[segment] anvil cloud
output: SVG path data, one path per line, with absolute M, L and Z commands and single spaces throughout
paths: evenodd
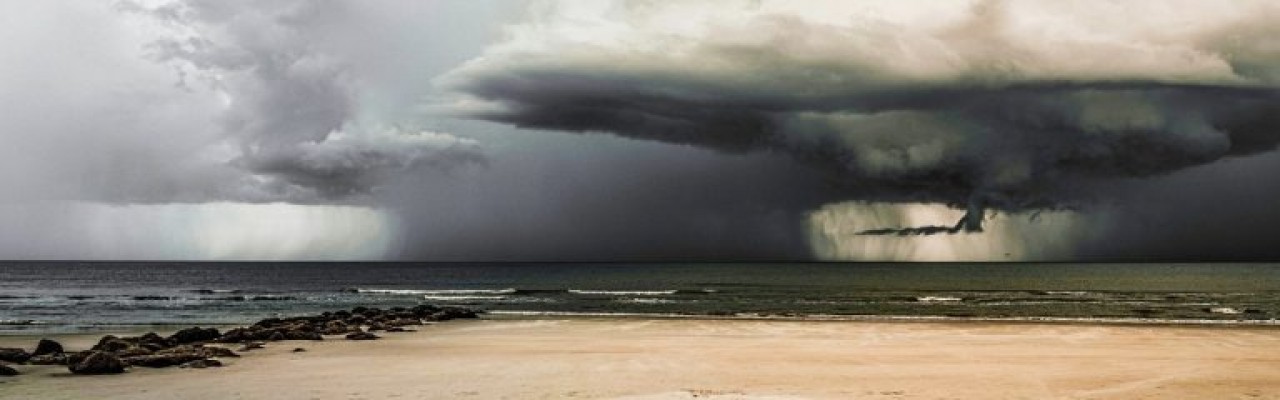
M 688 144 L 730 152 L 777 151 L 840 173 L 854 200 L 947 203 L 970 211 L 956 226 L 868 233 L 922 233 L 979 231 L 984 209 L 1019 211 L 1075 207 L 1093 196 L 1075 188 L 1101 180 L 1153 176 L 1234 156 L 1273 150 L 1280 138 L 1280 51 L 1273 45 L 1280 6 L 1268 1 L 1241 1 L 1221 4 L 1190 1 L 942 1 L 921 8 L 918 3 L 894 1 L 829 2 L 728 0 L 696 3 L 677 1 L 546 2 L 526 23 L 510 28 L 510 38 L 442 79 L 443 85 L 466 95 L 458 111 L 470 117 L 535 128 L 611 133 L 639 139 Z

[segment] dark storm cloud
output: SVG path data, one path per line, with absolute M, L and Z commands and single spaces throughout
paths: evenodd
M 942 2 L 935 10 L 902 3 L 868 1 L 852 5 L 818 2 L 722 1 L 710 6 L 677 2 L 622 1 L 603 4 L 556 3 L 545 7 L 527 23 L 510 29 L 512 37 L 443 79 L 445 86 L 472 97 L 460 111 L 470 117 L 527 127 L 582 132 L 606 132 L 626 137 L 692 145 L 728 152 L 764 150 L 783 153 L 840 174 L 855 200 L 947 203 L 970 211 L 954 228 L 868 231 L 872 234 L 980 231 L 984 210 L 1021 211 L 1077 207 L 1098 195 L 1077 189 L 1087 182 L 1154 176 L 1231 157 L 1272 150 L 1280 140 L 1280 55 L 1268 45 L 1280 8 L 1269 2 L 1238 2 L 1226 5 L 1156 2 Z M 1139 22 L 1117 16 L 1126 12 L 1149 12 L 1152 16 Z
M 826 174 L 776 155 L 760 154 L 732 156 L 695 148 L 633 141 L 604 136 L 585 137 L 548 132 L 517 133 L 521 138 L 508 138 L 506 149 L 492 149 L 489 167 L 452 174 L 422 174 L 409 184 L 379 194 L 379 201 L 395 214 L 403 231 L 396 256 L 404 259 L 458 261 L 716 261 L 811 259 L 805 224 L 807 212 L 840 196 L 828 183 Z

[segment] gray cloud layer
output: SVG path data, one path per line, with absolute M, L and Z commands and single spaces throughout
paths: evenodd
M 841 173 L 856 200 L 942 202 L 972 209 L 979 218 L 984 208 L 1017 211 L 1078 206 L 1094 195 L 1075 190 L 1082 182 L 1157 175 L 1234 156 L 1271 150 L 1280 140 L 1280 80 L 1280 54 L 1269 46 L 1280 7 L 1271 2 L 1247 1 L 1211 5 L 1197 2 L 1049 2 L 953 1 L 928 8 L 897 2 L 726 1 L 695 4 L 680 2 L 547 3 L 531 21 L 511 29 L 512 37 L 446 77 L 444 85 L 472 97 L 459 111 L 471 117 L 529 127 L 587 132 L 602 131 L 635 138 L 693 145 L 732 152 L 762 150 L 782 152 Z M 966 231 L 981 227 L 962 220 Z
M 348 36 L 359 19 L 346 16 L 360 11 L 343 2 L 292 1 L 262 2 L 188 0 L 150 8 L 134 5 L 134 9 L 152 16 L 175 30 L 174 36 L 153 42 L 154 57 L 162 61 L 179 62 L 183 70 L 225 96 L 229 104 L 219 121 L 224 132 L 231 136 L 239 154 L 230 162 L 254 175 L 250 189 L 260 196 L 304 202 L 313 197 L 335 199 L 367 193 L 382 181 L 426 166 L 448 168 L 483 161 L 477 142 L 436 133 L 406 133 L 377 121 L 360 124 L 362 89 L 376 69 L 370 66 L 385 61 L 368 59 L 358 52 L 362 35 Z

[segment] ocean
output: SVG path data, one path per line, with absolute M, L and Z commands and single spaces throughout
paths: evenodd
M 336 263 L 48 262 L 0 262 L 0 334 L 15 335 L 116 331 L 141 327 L 242 324 L 266 317 L 297 315 L 361 306 L 457 305 L 486 310 L 493 319 L 553 315 L 754 318 L 1095 321 L 1149 323 L 1276 324 L 1280 311 L 1280 263 L 1134 264 L 1006 263 L 990 264 L 792 263 L 756 264 L 729 263 L 697 264 L 528 263 L 512 264 L 404 263 Z

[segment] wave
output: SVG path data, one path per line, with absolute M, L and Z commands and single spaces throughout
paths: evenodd
M 188 292 L 202 294 L 228 294 L 239 293 L 242 291 L 235 289 L 193 289 Z
M 183 298 L 175 297 L 165 296 L 143 295 L 138 296 L 131 296 L 130 299 L 137 301 L 163 301 L 180 300 Z
M 463 295 L 424 295 L 423 298 L 427 300 L 440 301 L 446 302 L 453 301 L 498 301 L 507 299 L 507 296 L 485 296 Z
M 671 304 L 678 303 L 678 301 L 670 299 L 656 298 L 648 297 L 650 298 L 626 298 L 614 300 L 617 302 L 623 303 L 644 304 Z
M 21 326 L 40 325 L 44 323 L 35 320 L 27 319 L 0 319 L 0 326 Z
M 494 289 L 441 289 L 431 290 L 409 289 L 377 289 L 351 288 L 344 291 L 365 294 L 379 294 L 402 295 L 437 295 L 441 296 L 458 295 L 473 295 L 496 294 L 513 294 L 517 292 L 516 288 Z
M 298 298 L 293 296 L 273 295 L 258 295 L 256 296 L 230 296 L 213 298 L 209 300 L 222 301 L 234 301 L 238 302 L 249 301 L 288 301 L 301 300 Z
M 914 301 L 921 303 L 955 303 L 960 302 L 964 299 L 957 297 L 935 296 L 923 296 L 921 297 L 916 297 Z
M 643 291 L 619 291 L 597 290 L 586 290 L 570 289 L 566 291 L 573 294 L 586 295 L 598 295 L 621 296 L 653 296 L 672 295 L 677 293 L 677 290 L 665 290 Z
M 1079 296 L 1086 296 L 1092 293 L 1091 292 L 1085 291 L 1044 291 L 1043 293 L 1046 295 L 1058 295 Z

